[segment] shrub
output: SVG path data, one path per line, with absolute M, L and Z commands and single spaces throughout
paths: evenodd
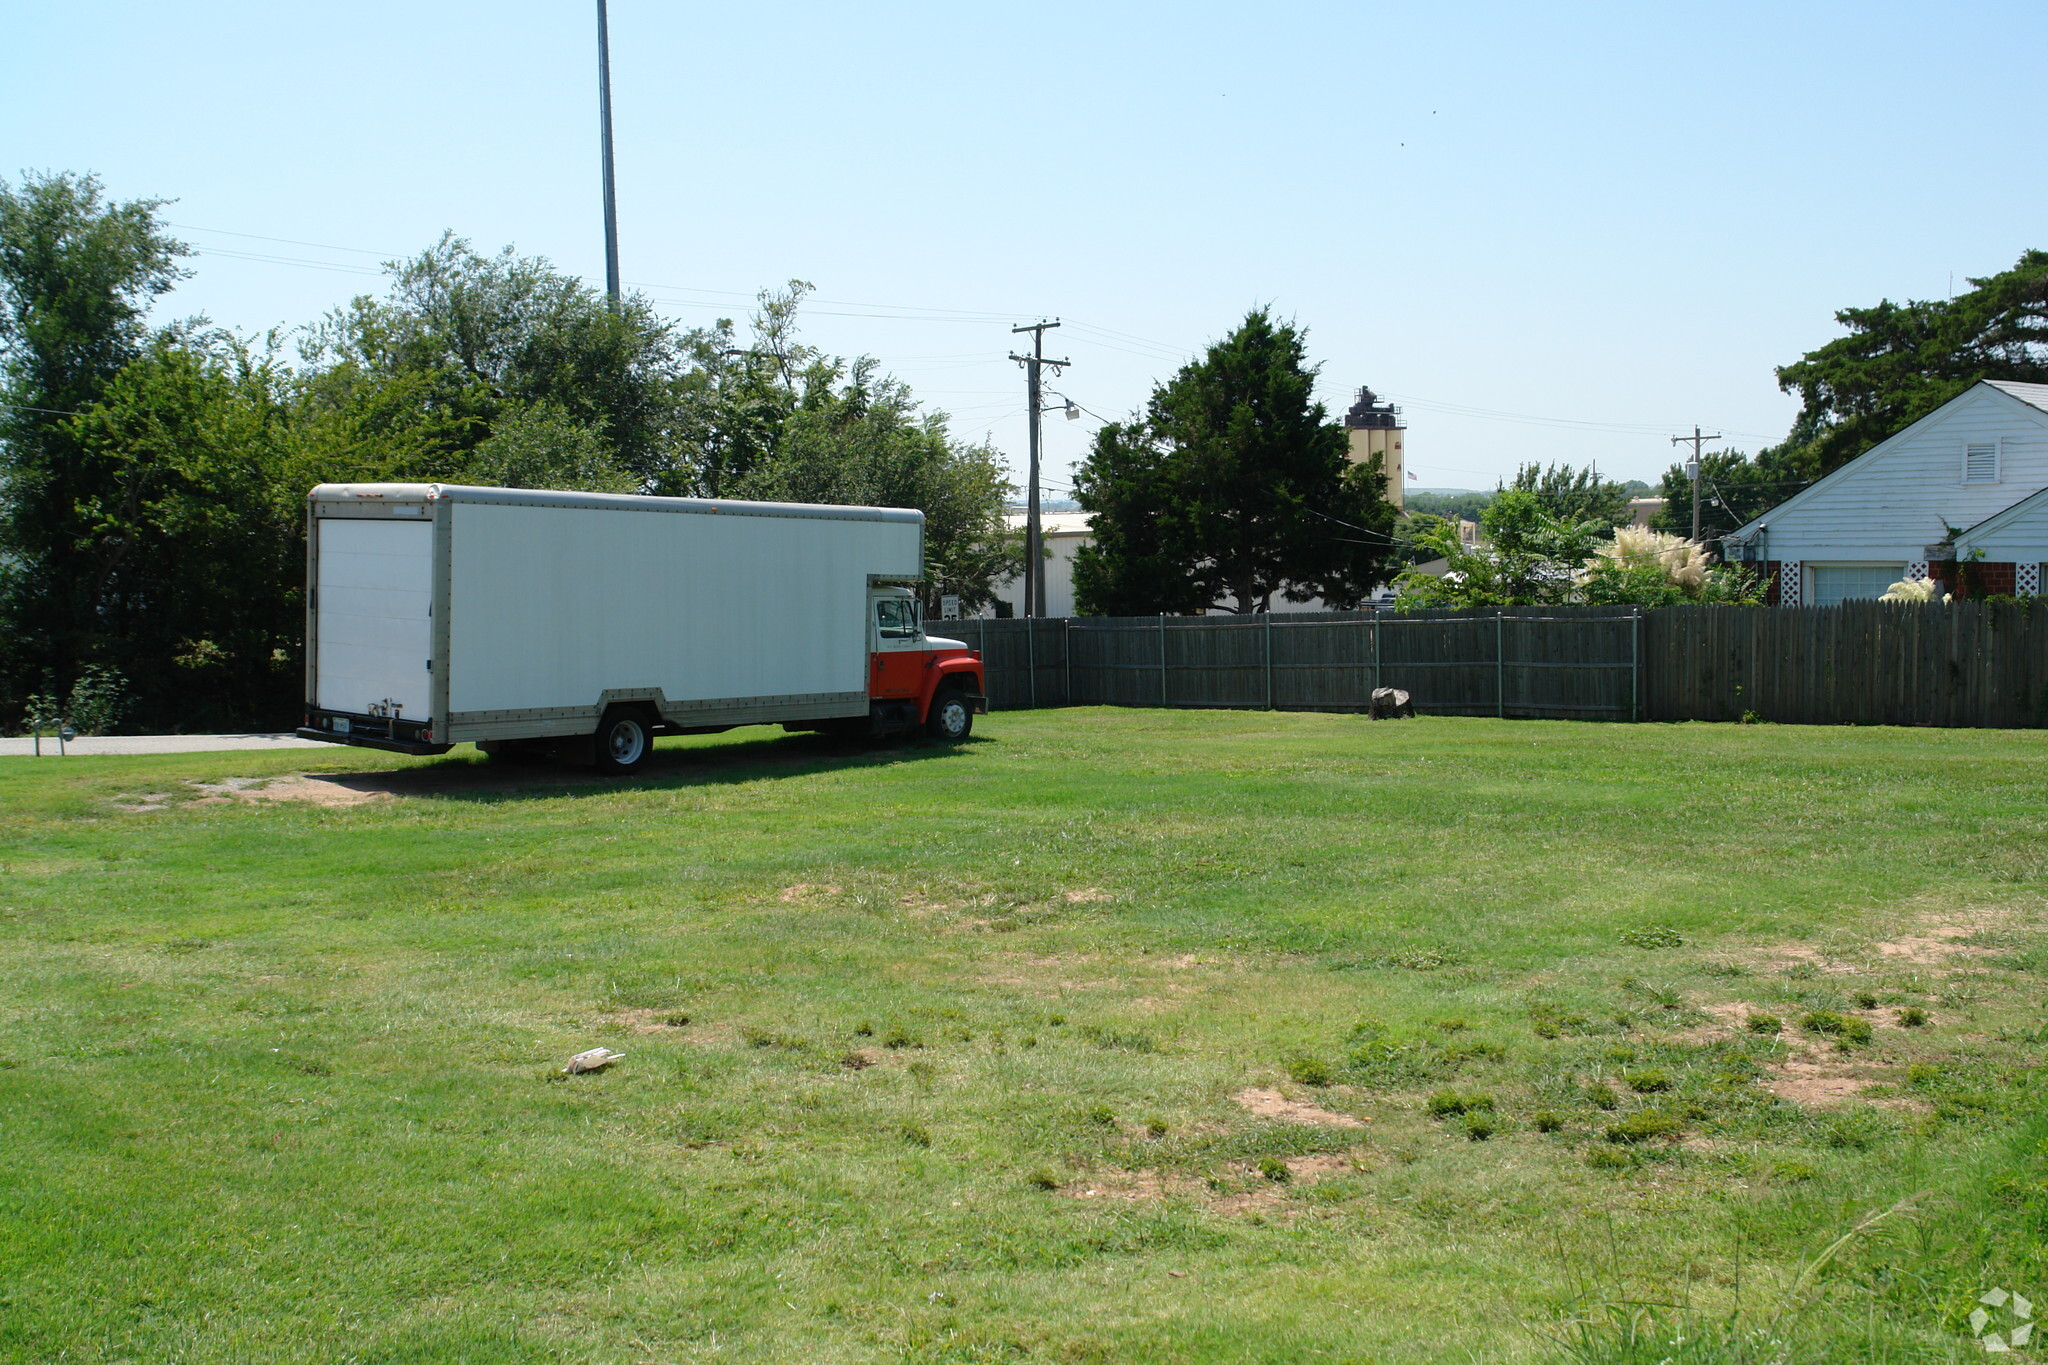
M 1367 1086 L 1389 1086 L 1436 1078 L 1444 1073 L 1442 1058 L 1427 1049 L 1410 1044 L 1397 1044 L 1382 1040 L 1364 1042 L 1349 1055 L 1347 1068 L 1353 1080 Z
M 1593 1148 L 1586 1153 L 1585 1164 L 1593 1169 L 1624 1169 L 1635 1165 L 1630 1154 L 1609 1148 Z
M 1630 1089 L 1638 1093 L 1659 1093 L 1669 1090 L 1671 1086 L 1671 1079 L 1667 1071 L 1655 1068 L 1646 1068 L 1624 1073 L 1623 1079 Z
M 1295 1057 L 1287 1062 L 1286 1069 L 1291 1078 L 1302 1085 L 1319 1088 L 1330 1085 L 1335 1079 L 1334 1069 L 1322 1058 L 1304 1055 Z
M 1470 1028 L 1470 1022 L 1462 1017 L 1452 1016 L 1435 1021 L 1435 1026 L 1441 1031 L 1448 1033 L 1460 1032 Z
M 1633 1145 L 1654 1139 L 1674 1136 L 1682 1131 L 1682 1125 L 1676 1118 L 1651 1110 L 1642 1110 L 1628 1116 L 1616 1124 L 1608 1125 L 1605 1136 L 1610 1143 Z
M 1457 1066 L 1469 1061 L 1481 1061 L 1496 1062 L 1505 1060 L 1508 1050 L 1499 1043 L 1484 1041 L 1473 1041 L 1451 1045 L 1444 1049 L 1443 1055 L 1447 1064 Z
M 890 1026 L 882 1040 L 885 1047 L 894 1050 L 922 1048 L 923 1043 L 920 1037 L 913 1033 L 905 1025 L 897 1024 Z
M 1107 1104 L 1098 1102 L 1087 1107 L 1083 1112 L 1083 1116 L 1089 1123 L 1104 1127 L 1114 1127 L 1116 1122 L 1114 1112 Z
M 1897 1018 L 1900 1025 L 1907 1028 L 1917 1028 L 1925 1026 L 1928 1021 L 1928 1016 L 1922 1008 L 1917 1006 L 1907 1006 L 1897 1011 Z
M 1268 1156 L 1260 1159 L 1258 1163 L 1259 1172 L 1267 1180 L 1276 1183 L 1287 1183 L 1292 1179 L 1292 1173 L 1284 1161 L 1274 1157 Z
M 1854 994 L 1854 1002 L 1857 1009 L 1866 1011 L 1877 1009 L 1879 1002 L 1877 996 L 1869 991 L 1860 991 Z
M 863 1021 L 856 1026 L 853 1031 L 855 1036 L 862 1037 L 872 1037 L 874 1033 L 874 1028 L 871 1022 Z
M 1816 1169 L 1808 1163 L 1795 1160 L 1786 1160 L 1773 1163 L 1769 1169 L 1770 1179 L 1790 1183 L 1804 1182 L 1813 1179 L 1817 1173 Z
M 1636 1049 L 1623 1045 L 1613 1045 L 1606 1048 L 1604 1054 L 1607 1059 L 1622 1065 L 1626 1065 L 1638 1061 L 1639 1054 Z
M 1483 1111 L 1466 1113 L 1463 1117 L 1462 1124 L 1467 1139 L 1471 1141 L 1483 1141 L 1491 1138 L 1499 1129 L 1499 1122 L 1490 1114 Z
M 1483 1092 L 1460 1093 L 1448 1090 L 1433 1093 L 1427 1100 L 1427 1110 L 1432 1117 L 1445 1118 L 1480 1111 L 1491 1111 L 1494 1107 L 1494 1099 L 1490 1094 Z
M 1561 1130 L 1565 1125 L 1565 1118 L 1553 1110 L 1539 1110 L 1533 1117 L 1533 1125 L 1540 1132 L 1549 1133 Z
M 1618 1108 L 1620 1102 L 1618 1096 L 1612 1087 L 1603 1082 L 1594 1082 L 1587 1086 L 1585 1092 L 1587 1100 L 1596 1108 L 1605 1111 L 1612 1111 Z
M 1148 1135 L 1155 1139 L 1164 1137 L 1170 1130 L 1170 1126 L 1164 1118 L 1157 1116 L 1147 1117 L 1144 1125 Z
M 1049 1168 L 1039 1167 L 1028 1173 L 1024 1178 L 1028 1187 L 1043 1191 L 1054 1191 L 1060 1187 L 1060 1180 Z
M 1783 1029 L 1783 1022 L 1779 1017 L 1766 1013 L 1757 1012 L 1748 1015 L 1745 1026 L 1749 1032 L 1762 1036 L 1776 1036 Z
M 1869 1021 L 1847 1017 L 1832 1011 L 1820 1010 L 1807 1013 L 1800 1019 L 1801 1026 L 1805 1031 L 1834 1037 L 1843 1044 L 1866 1044 L 1871 1041 L 1872 1031 Z
M 804 1039 L 751 1025 L 743 1025 L 740 1030 L 741 1038 L 751 1046 L 758 1048 L 777 1048 L 794 1051 L 801 1050 L 809 1046 Z

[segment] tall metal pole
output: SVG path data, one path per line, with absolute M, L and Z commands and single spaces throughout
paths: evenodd
M 608 298 L 615 307 L 621 296 L 615 192 L 613 133 L 609 66 L 607 0 L 597 0 L 604 226 L 606 243 L 606 281 Z
M 1071 361 L 1044 359 L 1042 342 L 1044 330 L 1061 326 L 1058 321 L 1012 327 L 1013 334 L 1029 331 L 1035 336 L 1031 355 L 1012 354 L 1010 358 L 1026 367 L 1029 422 L 1029 463 L 1028 476 L 1024 616 L 1029 617 L 1045 615 L 1045 572 L 1043 563 L 1040 491 L 1041 443 L 1041 369 L 1050 365 L 1056 374 Z

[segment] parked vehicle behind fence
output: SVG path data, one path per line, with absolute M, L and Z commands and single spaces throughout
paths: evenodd
M 922 729 L 943 741 L 963 740 L 987 705 L 980 657 L 959 641 L 926 637 L 912 585 L 923 579 L 923 514 L 917 510 L 730 501 L 421 484 L 322 484 L 309 493 L 306 703 L 302 737 L 428 756 L 468 741 L 495 755 L 547 750 L 619 775 L 640 767 L 658 734 L 709 734 L 752 723 L 871 736 Z

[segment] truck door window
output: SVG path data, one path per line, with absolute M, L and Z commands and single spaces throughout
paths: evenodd
M 884 640 L 905 640 L 918 638 L 918 631 L 911 602 L 900 599 L 885 599 L 877 602 L 877 613 L 880 637 Z

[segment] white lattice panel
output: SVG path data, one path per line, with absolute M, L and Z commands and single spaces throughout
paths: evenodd
M 1918 581 L 1925 580 L 1929 575 L 1929 565 L 1927 561 L 1913 561 L 1906 564 L 1905 571 L 1905 577 L 1907 581 Z
M 1779 579 L 1779 605 L 1799 605 L 1802 601 L 1802 562 L 1794 561 L 1781 564 Z
M 2023 562 L 2015 565 L 2015 596 L 2025 597 L 2037 595 L 2041 589 L 2041 566 L 2039 562 L 2029 563 Z

